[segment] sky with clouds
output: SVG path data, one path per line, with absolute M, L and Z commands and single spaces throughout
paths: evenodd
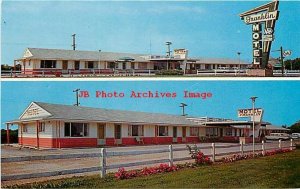
M 71 45 L 72 41 L 71 35 L 76 32 L 77 50 L 100 50 L 110 52 L 124 52 L 154 54 L 164 54 L 166 50 L 165 41 L 172 41 L 172 48 L 188 48 L 190 56 L 195 57 L 237 58 L 237 52 L 241 52 L 241 59 L 247 61 L 252 60 L 251 27 L 243 23 L 238 15 L 243 12 L 266 3 L 265 1 L 245 1 L 241 2 L 235 1 L 201 1 L 181 2 L 175 1 L 159 2 L 135 1 L 131 2 L 75 1 L 2 1 L 1 39 L 1 64 L 13 64 L 13 60 L 21 57 L 26 47 L 47 48 L 72 49 Z M 280 16 L 276 24 L 275 39 L 272 50 L 277 50 L 281 46 L 294 52 L 290 58 L 299 57 L 300 41 L 300 18 L 299 14 L 300 2 L 296 1 L 282 1 L 279 6 Z M 279 58 L 279 52 L 272 52 L 271 56 Z

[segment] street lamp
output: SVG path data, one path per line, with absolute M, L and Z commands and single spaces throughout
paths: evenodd
M 170 46 L 172 45 L 172 42 L 168 41 L 166 42 L 167 48 L 167 53 L 166 51 L 167 55 L 167 70 L 169 70 L 169 61 L 171 54 Z
M 98 64 L 99 76 L 100 74 L 100 64 L 101 64 L 100 60 L 101 54 L 101 50 L 99 50 L 99 59 Z
M 185 106 L 187 106 L 187 104 L 183 103 L 179 103 L 182 105 L 178 106 L 182 108 L 182 116 L 186 116 L 188 114 L 185 114 Z
M 76 104 L 73 105 L 75 106 L 79 106 L 80 105 L 79 100 L 79 93 L 80 89 L 76 89 L 72 91 L 76 93 Z
M 239 59 L 239 69 L 241 69 L 240 58 L 241 52 L 237 52 Z
M 255 154 L 255 133 L 254 135 L 255 129 L 255 122 L 254 118 L 255 112 L 254 114 L 255 105 L 255 101 L 258 97 L 253 96 L 249 98 L 252 100 L 252 116 L 253 126 L 252 124 L 253 130 L 253 134 L 252 132 L 253 140 L 253 158 Z

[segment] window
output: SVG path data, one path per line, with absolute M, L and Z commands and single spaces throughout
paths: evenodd
M 23 132 L 27 133 L 28 131 L 28 126 L 27 125 L 23 125 L 22 128 L 22 132 Z
M 128 135 L 131 136 L 144 136 L 144 126 L 142 125 L 129 125 L 128 128 Z
M 40 122 L 38 126 L 38 131 L 41 132 L 45 132 L 45 123 L 44 122 Z
M 190 130 L 190 136 L 199 136 L 199 128 L 197 127 L 191 127 Z
M 138 63 L 138 69 L 147 69 L 147 63 Z
M 206 136 L 218 136 L 218 128 L 206 128 Z
M 107 68 L 114 69 L 115 67 L 115 63 L 113 62 L 108 62 L 107 67 Z
M 159 136 L 168 136 L 168 127 L 166 126 L 159 126 Z
M 88 124 L 86 123 L 65 123 L 65 136 L 74 137 L 83 137 L 88 136 Z
M 131 69 L 135 69 L 135 63 L 133 62 L 131 62 Z
M 226 131 L 226 136 L 232 136 L 232 129 L 230 128 L 226 128 L 225 133 Z
M 43 68 L 56 68 L 56 60 L 41 60 L 41 64 L 40 67 Z
M 85 64 L 85 68 L 92 69 L 94 68 L 94 62 L 92 61 L 86 61 Z
M 201 65 L 199 64 L 195 64 L 195 68 L 196 70 L 200 70 L 201 69 Z
M 121 139 L 121 125 L 117 124 L 115 126 L 115 139 Z

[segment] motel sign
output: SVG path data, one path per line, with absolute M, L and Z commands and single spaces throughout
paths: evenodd
M 263 109 L 261 108 L 255 108 L 253 113 L 253 109 L 239 109 L 238 112 L 238 117 L 242 117 L 240 118 L 246 117 L 250 117 L 251 119 L 251 121 L 253 121 L 253 117 L 254 117 L 254 121 L 261 122 L 263 114 Z
M 261 6 L 255 8 L 241 14 L 240 15 L 241 18 L 247 25 L 252 24 L 252 37 L 253 43 L 252 41 L 253 53 L 253 67 L 263 69 L 267 68 L 270 52 L 272 42 L 275 38 L 274 35 L 275 23 L 279 16 L 278 6 L 280 1 L 276 0 Z M 264 29 L 262 31 L 263 25 Z

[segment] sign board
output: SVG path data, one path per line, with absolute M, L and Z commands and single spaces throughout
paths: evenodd
M 39 106 L 34 103 L 32 103 L 25 111 L 21 116 L 20 119 L 27 119 L 43 117 L 49 116 L 52 114 L 50 114 Z
M 274 36 L 272 34 L 268 34 L 263 36 L 263 41 L 270 41 L 268 42 L 273 41 L 274 41 Z
M 182 59 L 187 59 L 188 54 L 188 50 L 186 49 L 174 49 L 174 56 L 175 58 L 178 57 Z
M 240 15 L 241 19 L 248 25 L 252 24 L 253 54 L 253 67 L 255 68 L 268 69 L 268 64 L 270 53 L 272 41 L 274 41 L 274 35 L 275 23 L 279 16 L 278 5 L 279 7 L 279 0 L 276 0 L 252 9 L 241 14 Z M 266 27 L 263 30 L 264 32 L 262 33 L 262 26 Z
M 263 114 L 263 109 L 259 108 L 255 108 L 254 110 L 254 114 L 253 111 L 253 109 L 239 109 L 238 112 L 238 117 L 250 117 L 252 122 L 253 120 L 253 114 L 254 116 L 254 121 L 261 122 Z
M 286 57 L 291 55 L 293 53 L 289 50 L 285 50 L 283 53 L 283 56 Z
M 248 24 L 258 23 L 263 22 L 270 20 L 276 20 L 278 17 L 278 11 L 274 11 L 270 12 L 266 12 L 258 14 L 250 15 L 245 17 L 244 20 L 245 23 Z

